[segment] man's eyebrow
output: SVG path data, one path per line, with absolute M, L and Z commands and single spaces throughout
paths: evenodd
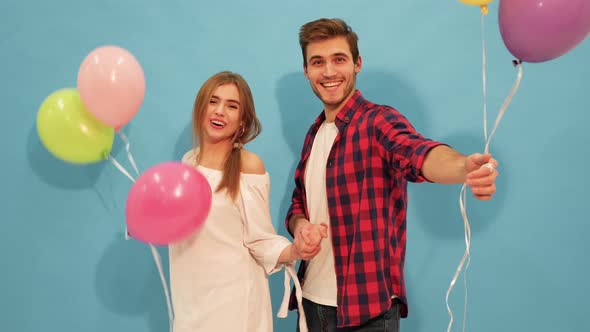
M 330 55 L 329 57 L 344 57 L 349 58 L 349 56 L 347 53 L 343 52 L 338 52 Z M 325 57 L 318 55 L 314 55 L 310 57 L 308 61 L 311 60 L 317 59 L 321 59 Z
M 347 53 L 341 52 L 336 53 L 332 54 L 332 56 L 341 56 L 349 58 L 347 57 L 349 57 Z

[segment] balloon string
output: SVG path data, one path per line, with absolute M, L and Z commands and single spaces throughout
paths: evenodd
M 166 298 L 166 302 L 168 311 L 170 331 L 171 332 L 173 331 L 174 317 L 172 305 L 170 296 L 166 280 L 164 274 L 160 256 L 158 252 L 154 246 L 150 244 L 151 251 L 160 276 L 164 292 Z M 129 160 L 138 176 L 140 173 L 137 167 L 132 155 L 130 151 L 130 146 L 129 141 L 125 135 L 121 132 L 119 132 L 120 138 L 124 141 L 126 145 L 127 155 Z M 109 154 L 108 158 L 119 171 L 127 177 L 134 183 L 137 182 L 130 174 L 113 156 Z M 128 231 L 126 226 L 125 235 L 126 239 L 129 239 Z
M 450 294 L 466 261 L 467 261 L 466 270 L 469 265 L 470 261 L 470 253 L 471 231 L 469 222 L 467 217 L 466 210 L 466 189 L 467 187 L 465 183 L 462 187 L 460 194 L 459 201 L 461 212 L 464 222 L 464 227 L 466 248 L 458 267 L 456 271 L 450 284 L 450 286 L 447 290 L 445 298 L 447 310 L 450 316 L 450 320 L 447 328 L 447 332 L 450 332 L 451 330 L 454 319 L 449 303 Z M 463 329 L 464 331 L 466 319 L 464 314 L 464 322 Z M 467 293 L 465 293 L 465 302 L 467 299 Z M 466 309 L 464 313 L 466 313 Z M 466 281 L 465 286 L 466 288 Z
M 118 132 L 118 133 L 120 137 L 125 144 L 125 147 L 128 159 L 130 163 L 134 169 L 138 177 L 140 173 L 133 157 L 130 150 L 130 143 L 126 135 L 121 131 Z
M 482 44 L 482 78 L 483 100 L 483 117 L 484 135 L 484 139 L 486 142 L 488 138 L 487 121 L 487 91 L 486 60 L 486 56 L 485 33 L 485 29 L 484 31 L 485 26 L 484 22 L 485 20 L 485 14 L 482 14 L 481 17 Z
M 130 143 L 127 137 L 123 132 L 119 130 L 117 132 L 122 141 L 125 143 L 125 146 L 127 157 L 136 174 L 137 177 L 139 177 L 140 173 L 136 163 L 130 150 Z M 126 226 L 125 233 L 125 239 L 128 240 L 129 238 L 127 227 Z
M 118 170 L 133 182 L 135 183 L 135 180 L 125 168 L 110 154 L 109 154 L 108 158 L 114 165 Z
M 523 71 L 522 63 L 516 60 L 515 65 L 518 69 L 517 77 L 515 82 L 509 94 L 505 100 L 496 118 L 494 126 L 488 138 L 487 139 L 484 152 L 487 153 L 489 152 L 489 146 L 492 138 L 506 110 L 517 90 L 519 86 L 522 79 Z
M 157 250 L 154 246 L 150 244 L 150 246 L 154 260 L 157 266 L 160 277 L 164 290 L 168 312 L 170 332 L 174 331 L 173 330 L 173 326 L 174 318 L 173 313 L 172 306 L 165 276 L 164 275 L 160 256 Z
M 462 330 L 465 331 L 467 311 L 467 270 L 471 262 L 470 253 L 471 231 L 466 211 L 466 186 L 464 183 L 459 196 L 459 202 L 464 224 L 465 239 L 466 247 L 465 251 L 448 289 L 445 297 L 447 309 L 450 319 L 448 326 L 447 331 L 450 332 L 453 322 L 453 314 L 448 301 L 450 294 L 463 267 L 465 264 L 464 279 L 465 294 L 464 301 L 464 313 Z M 513 86 L 503 104 L 496 118 L 494 126 L 488 137 L 487 124 L 486 75 L 486 68 L 484 24 L 484 14 L 482 14 L 482 73 L 483 95 L 484 130 L 485 144 L 484 153 L 489 153 L 489 148 L 491 140 L 497 129 L 502 118 L 514 96 L 521 82 L 523 73 L 522 62 L 518 60 L 513 61 L 518 70 L 516 80 Z
M 452 311 L 449 304 L 449 296 L 464 265 L 466 262 L 464 274 L 464 310 L 462 330 L 465 331 L 467 312 L 468 289 L 467 288 L 467 270 L 470 264 L 470 250 L 471 232 L 466 210 L 466 185 L 464 184 L 460 192 L 459 199 L 460 210 L 464 223 L 464 231 L 466 247 L 465 251 L 448 289 L 446 295 L 445 300 L 447 309 L 450 319 L 448 326 L 447 331 L 450 332 L 454 319 Z M 487 10 L 484 11 L 484 7 L 482 7 L 481 20 L 480 19 L 482 42 L 482 81 L 483 103 L 483 127 L 485 142 L 488 138 L 487 121 L 487 95 L 486 54 L 485 31 L 485 15 L 487 14 Z
M 110 154 L 109 154 L 108 158 L 118 170 L 133 182 L 135 183 L 135 180 L 125 168 Z M 126 225 L 125 227 L 125 240 L 129 240 L 129 235 L 128 230 Z
M 464 221 L 464 227 L 466 247 L 466 253 L 467 251 L 465 270 L 463 275 L 464 279 L 464 312 L 462 326 L 462 331 L 465 332 L 467 316 L 468 289 L 467 286 L 467 271 L 470 265 L 471 259 L 470 253 L 471 231 L 469 222 L 467 217 L 466 210 L 467 194 L 466 186 L 463 190 L 463 196 L 462 194 L 463 202 L 463 207 L 461 208 L 462 214 Z

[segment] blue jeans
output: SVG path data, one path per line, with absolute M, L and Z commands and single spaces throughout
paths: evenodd
M 342 328 L 336 328 L 337 320 L 336 307 L 321 305 L 303 298 L 303 308 L 305 311 L 307 325 L 310 332 L 400 332 L 400 305 L 397 301 L 393 301 L 392 306 L 388 311 L 379 316 L 372 319 L 361 326 Z M 299 326 L 296 331 L 299 332 Z

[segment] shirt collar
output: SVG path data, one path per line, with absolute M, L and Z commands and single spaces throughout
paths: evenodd
M 339 126 L 344 123 L 349 123 L 353 117 L 354 113 L 358 110 L 360 105 L 364 104 L 365 100 L 359 90 L 355 90 L 353 94 L 347 101 L 340 111 L 336 114 L 336 124 Z M 326 119 L 324 110 L 323 110 L 316 119 L 314 123 L 314 127 L 318 128 Z
M 359 90 L 355 90 L 353 94 L 348 100 L 336 116 L 337 124 L 349 123 L 352 118 L 354 114 L 364 102 L 362 95 Z

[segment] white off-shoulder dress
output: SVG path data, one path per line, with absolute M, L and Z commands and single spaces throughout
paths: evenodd
M 224 190 L 215 192 L 222 178 L 222 171 L 195 165 L 195 149 L 184 154 L 183 162 L 195 166 L 208 180 L 213 192 L 212 206 L 208 218 L 200 230 L 185 240 L 169 246 L 170 283 L 174 313 L 174 332 L 220 331 L 245 332 L 269 332 L 273 331 L 272 310 L 268 279 L 267 275 L 280 270 L 283 266 L 277 263 L 280 254 L 291 242 L 276 233 L 269 214 L 269 201 L 270 181 L 269 174 L 241 174 L 239 195 L 234 202 Z

